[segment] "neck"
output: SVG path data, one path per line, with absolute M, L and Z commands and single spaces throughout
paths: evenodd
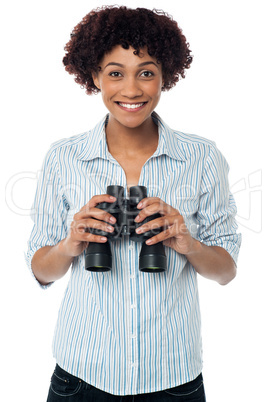
M 106 128 L 106 136 L 108 148 L 111 154 L 117 154 L 122 152 L 126 154 L 134 154 L 137 152 L 147 152 L 149 149 L 157 147 L 158 141 L 158 127 L 153 121 L 152 117 L 148 118 L 143 124 L 137 127 L 128 127 L 121 125 L 111 114 Z

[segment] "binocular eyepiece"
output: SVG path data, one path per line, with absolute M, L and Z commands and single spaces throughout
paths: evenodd
M 155 219 L 161 216 L 160 214 L 155 214 L 146 218 L 143 222 L 138 224 L 134 220 L 139 212 L 137 205 L 142 199 L 147 197 L 147 189 L 143 186 L 134 186 L 130 188 L 129 200 L 124 197 L 124 189 L 122 186 L 112 185 L 107 187 L 107 194 L 116 197 L 116 201 L 113 204 L 105 202 L 98 204 L 97 208 L 107 211 L 116 218 L 116 222 L 114 226 L 114 230 L 111 234 L 100 230 L 89 228 L 89 232 L 97 235 L 106 236 L 109 240 L 105 243 L 100 243 L 90 242 L 85 252 L 85 269 L 89 271 L 98 272 L 104 272 L 112 269 L 112 257 L 110 245 L 110 241 L 115 241 L 126 235 L 130 236 L 130 239 L 135 242 L 143 242 L 139 258 L 139 270 L 145 272 L 161 272 L 166 270 L 166 257 L 163 244 L 161 242 L 154 245 L 148 245 L 144 242 L 151 237 L 161 232 L 161 228 L 157 228 L 142 234 L 136 234 L 136 228 L 151 220 Z

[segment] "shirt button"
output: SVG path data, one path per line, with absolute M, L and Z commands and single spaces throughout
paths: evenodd
M 131 307 L 132 309 L 136 308 L 136 304 L 132 304 Z
M 137 367 L 138 365 L 138 363 L 132 363 L 131 366 L 133 368 Z

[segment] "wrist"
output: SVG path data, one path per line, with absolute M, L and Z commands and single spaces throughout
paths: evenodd
M 187 256 L 187 259 L 190 259 L 190 257 L 193 257 L 198 255 L 201 251 L 203 247 L 201 242 L 193 238 L 192 239 L 192 243 L 190 249 L 185 255 L 186 258 Z
M 58 255 L 62 258 L 70 259 L 72 261 L 74 257 L 70 254 L 69 249 L 68 242 L 68 238 L 66 238 L 62 240 L 57 244 L 57 247 Z

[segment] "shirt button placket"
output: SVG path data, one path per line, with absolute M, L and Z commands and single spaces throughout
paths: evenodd
M 137 385 L 138 361 L 138 350 L 137 327 L 137 308 L 136 285 L 136 277 L 135 272 L 136 266 L 135 268 L 136 263 L 135 246 L 134 244 L 129 244 L 129 255 L 131 263 L 130 266 L 130 285 L 131 293 L 130 304 L 131 302 L 130 308 L 130 312 L 131 318 L 130 323 L 130 334 L 131 356 L 130 366 L 131 372 L 131 382 L 133 391 L 135 390 Z

